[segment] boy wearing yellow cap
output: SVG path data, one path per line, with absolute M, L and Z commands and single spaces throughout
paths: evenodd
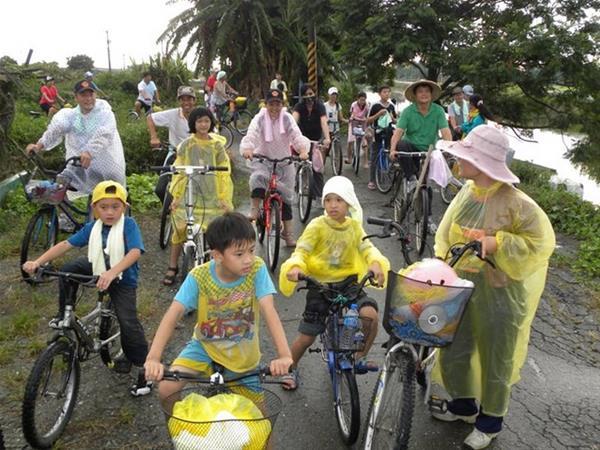
M 122 373 L 128 373 L 133 365 L 142 367 L 147 355 L 148 348 L 143 328 L 137 316 L 136 303 L 136 291 L 139 268 L 137 262 L 141 255 L 145 251 L 140 230 L 134 219 L 125 216 L 127 193 L 121 184 L 114 181 L 103 181 L 94 188 L 92 195 L 92 208 L 96 220 L 87 224 L 70 238 L 55 245 L 34 261 L 27 261 L 23 266 L 23 270 L 32 274 L 41 266 L 63 255 L 74 247 L 88 247 L 87 257 L 80 257 L 64 265 L 61 270 L 66 272 L 89 275 L 98 275 L 97 288 L 109 292 L 121 329 L 121 344 L 126 358 L 117 362 L 115 370 Z M 59 278 L 59 315 L 50 321 L 50 327 L 56 327 L 63 316 L 66 300 L 66 292 L 76 292 L 78 285 Z M 137 383 L 133 386 L 130 393 L 135 396 L 148 394 L 151 389 L 151 383 L 147 383 L 143 376 L 139 374 Z

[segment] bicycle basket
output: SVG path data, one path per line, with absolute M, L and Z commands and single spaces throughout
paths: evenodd
M 248 101 L 247 97 L 239 96 L 234 100 L 236 108 L 239 110 L 247 109 L 247 105 Z
M 473 290 L 474 286 L 472 282 L 460 278 L 451 286 L 442 285 L 419 281 L 412 279 L 390 271 L 389 273 L 383 324 L 387 332 L 408 343 L 437 347 L 444 347 L 452 342 L 461 320 L 464 310 Z
M 348 336 L 347 330 L 344 324 L 343 316 L 338 318 L 337 323 L 331 315 L 327 323 L 326 332 L 323 335 L 323 342 L 326 349 L 338 352 L 342 351 L 359 352 L 364 350 L 365 344 L 370 328 L 371 319 L 360 316 L 358 317 L 359 325 L 355 333 L 353 329 L 350 333 L 352 336 Z
M 25 192 L 28 200 L 36 203 L 49 204 L 59 204 L 64 200 L 68 186 L 65 184 L 61 184 L 45 180 L 30 180 L 25 186 Z
M 191 449 L 248 449 L 257 450 L 266 448 L 273 427 L 282 405 L 280 398 L 274 393 L 265 389 L 239 385 L 215 386 L 201 384 L 185 389 L 166 398 L 162 405 L 167 421 L 168 432 L 176 450 Z

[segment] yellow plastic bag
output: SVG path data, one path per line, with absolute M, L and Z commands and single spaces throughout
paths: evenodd
M 174 405 L 172 415 L 168 422 L 168 429 L 176 450 L 207 449 L 258 450 L 264 448 L 271 431 L 270 420 L 243 421 L 251 419 L 263 419 L 263 414 L 257 406 L 249 399 L 242 395 L 234 394 L 221 394 L 207 398 L 193 392 Z

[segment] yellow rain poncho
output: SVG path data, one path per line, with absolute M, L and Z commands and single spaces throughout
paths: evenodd
M 555 236 L 550 222 L 543 210 L 525 194 L 509 184 L 497 182 L 488 188 L 477 187 L 473 182 L 468 182 L 450 205 L 441 222 L 435 240 L 435 256 L 445 258 L 451 245 L 470 241 L 485 236 L 496 236 L 497 251 L 487 257 L 495 264 L 496 269 L 473 255 L 465 255 L 454 268 L 459 276 L 474 281 L 475 289 L 453 343 L 440 351 L 434 378 L 444 386 L 452 398 L 475 398 L 479 400 L 484 414 L 501 418 L 507 413 L 511 386 L 519 380 L 519 373 L 526 357 L 531 325 L 544 288 L 549 259 L 555 247 Z
M 196 174 L 192 175 L 193 185 L 194 217 L 197 223 L 206 228 L 213 218 L 233 209 L 232 199 L 233 195 L 233 184 L 231 178 L 231 172 L 230 161 L 224 146 L 226 139 L 219 135 L 211 133 L 209 140 L 202 140 L 194 135 L 185 140 L 178 146 L 176 159 L 173 165 L 208 165 L 229 167 L 229 171 L 219 171 L 206 174 Z M 171 241 L 175 244 L 184 242 L 186 237 L 185 232 L 185 204 L 187 193 L 187 176 L 182 173 L 178 173 L 173 176 L 169 190 L 174 199 L 177 203 L 177 207 L 174 213 L 175 229 Z
M 302 234 L 296 245 L 296 249 L 288 260 L 284 262 L 280 270 L 279 285 L 281 292 L 288 297 L 293 293 L 296 283 L 288 280 L 286 276 L 288 271 L 295 267 L 299 267 L 303 273 L 312 277 L 321 282 L 337 282 L 357 273 L 360 280 L 365 275 L 370 264 L 378 261 L 383 271 L 386 276 L 390 266 L 389 262 L 369 240 L 361 240 L 366 234 L 357 220 L 348 217 L 342 224 L 324 215 L 312 220 Z

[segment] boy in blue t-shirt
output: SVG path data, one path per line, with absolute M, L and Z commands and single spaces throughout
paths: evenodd
M 70 238 L 55 245 L 34 261 L 27 261 L 23 266 L 23 270 L 32 274 L 41 266 L 61 256 L 74 247 L 88 247 L 88 257 L 81 257 L 67 263 L 60 269 L 65 272 L 89 275 L 98 275 L 97 289 L 108 291 L 119 322 L 121 334 L 121 344 L 126 357 L 116 361 L 114 369 L 121 373 L 129 373 L 132 364 L 138 367 L 143 366 L 148 351 L 148 347 L 143 328 L 137 316 L 136 301 L 136 292 L 139 267 L 137 261 L 145 250 L 140 230 L 134 219 L 125 216 L 127 193 L 123 186 L 114 181 L 103 181 L 94 188 L 92 195 L 92 207 L 96 221 L 87 224 Z M 57 327 L 64 314 L 67 292 L 75 293 L 79 285 L 59 278 L 59 315 L 50 321 L 50 327 Z M 153 383 L 147 382 L 140 371 L 137 382 L 131 389 L 131 394 L 135 396 L 148 394 Z
M 214 219 L 207 228 L 206 238 L 214 259 L 193 269 L 187 276 L 162 320 L 154 338 L 145 365 L 147 380 L 162 380 L 164 367 L 160 361 L 165 348 L 179 320 L 186 310 L 198 310 L 197 319 L 192 338 L 172 363 L 171 369 L 209 377 L 214 371 L 213 362 L 225 367 L 224 378 L 230 378 L 256 370 L 261 358 L 259 343 L 260 318 L 264 318 L 278 356 L 270 364 L 271 375 L 278 376 L 286 374 L 292 364 L 291 354 L 281 322 L 273 302 L 273 295 L 276 291 L 263 259 L 255 256 L 255 232 L 250 220 L 238 213 L 227 213 Z M 163 400 L 183 389 L 185 381 L 162 381 L 159 386 L 159 397 Z M 258 382 L 255 376 L 242 380 L 245 384 L 253 386 Z

